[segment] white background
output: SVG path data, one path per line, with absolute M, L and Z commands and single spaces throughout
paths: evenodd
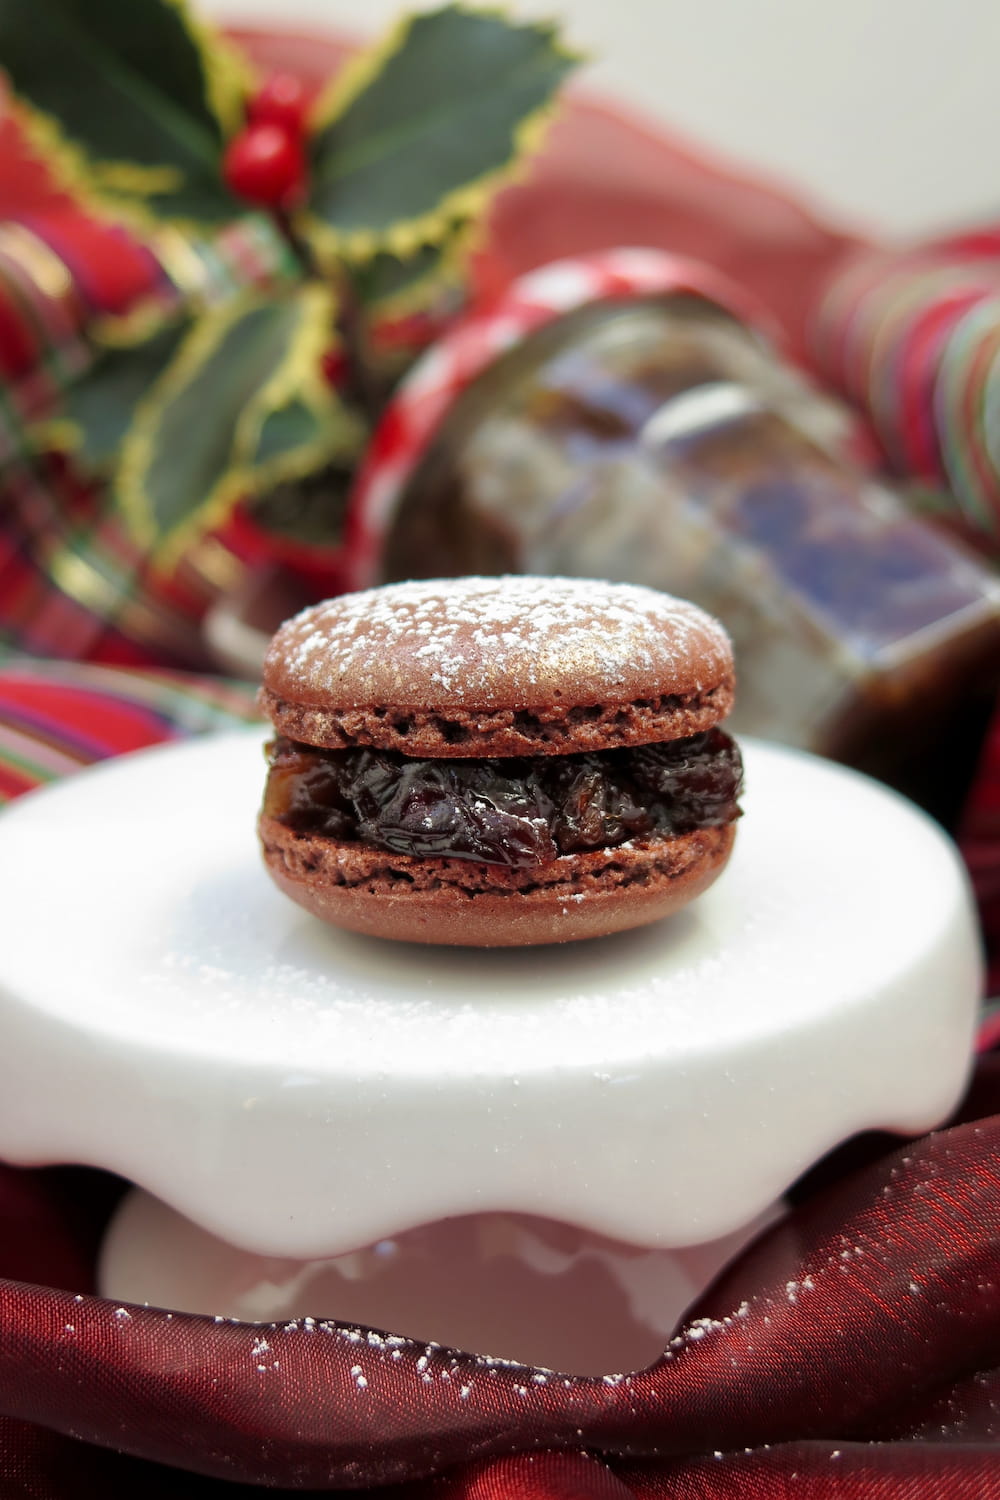
M 587 80 L 736 158 L 768 169 L 850 223 L 906 235 L 1000 214 L 1000 0 L 547 0 L 521 0 L 513 8 L 525 15 L 562 17 L 570 39 L 592 55 Z M 330 27 L 374 34 L 401 12 L 398 0 L 200 0 L 203 9 L 224 19 Z

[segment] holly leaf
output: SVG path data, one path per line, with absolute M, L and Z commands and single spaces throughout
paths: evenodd
M 33 429 L 33 437 L 40 446 L 73 452 L 85 466 L 97 472 L 113 467 L 137 406 L 174 355 L 187 329 L 187 321 L 181 320 L 160 329 L 142 343 L 103 350 L 92 365 L 66 390 L 58 417 Z
M 359 444 L 359 424 L 322 377 L 319 360 L 330 341 L 334 310 L 331 290 L 312 284 L 282 298 L 249 295 L 205 314 L 180 345 L 173 360 L 142 401 L 123 444 L 116 491 L 134 534 L 159 566 L 168 569 L 199 535 L 221 523 L 236 503 L 281 480 L 307 473 Z
M 323 421 L 319 412 L 298 396 L 282 408 L 268 412 L 261 424 L 253 457 L 254 466 L 262 467 L 294 450 L 307 447 L 318 440 L 323 428 Z
M 223 143 L 241 122 L 247 82 L 233 52 L 190 14 L 185 0 L 0 0 L 0 62 L 16 92 L 15 109 L 29 136 L 67 188 L 98 208 L 145 223 L 164 217 L 208 225 L 239 215 L 240 205 L 221 180 Z
M 324 387 L 309 396 L 297 395 L 284 406 L 267 411 L 263 418 L 251 457 L 253 493 L 258 494 L 265 488 L 311 474 L 334 459 L 344 462 L 356 459 L 362 450 L 367 433 L 359 417 Z
M 302 227 L 322 253 L 364 260 L 382 250 L 404 258 L 445 237 L 453 220 L 476 217 L 489 194 L 511 175 L 539 135 L 555 93 L 577 59 L 561 46 L 553 27 L 543 23 L 515 25 L 499 14 L 454 5 L 407 19 L 382 47 L 360 60 L 316 103 L 310 197 Z
M 406 299 L 421 287 L 435 284 L 444 273 L 445 250 L 437 245 L 423 245 L 414 254 L 403 258 L 382 250 L 356 269 L 355 280 L 362 302 L 369 307 L 387 303 L 394 304 L 400 299 Z
M 464 252 L 470 236 L 470 226 L 463 224 L 449 227 L 444 242 L 419 245 L 409 254 L 402 256 L 380 250 L 367 260 L 350 266 L 348 270 L 360 302 L 378 316 L 389 317 L 404 316 L 432 305 L 444 294 L 460 285 L 464 264 Z

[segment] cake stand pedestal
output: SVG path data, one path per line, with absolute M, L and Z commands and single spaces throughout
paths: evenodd
M 0 953 L 0 1156 L 19 1164 L 84 1162 L 123 1174 L 160 1201 L 126 1207 L 105 1253 L 105 1289 L 111 1296 L 202 1305 L 227 1287 L 259 1288 L 268 1275 L 227 1271 L 205 1292 L 200 1269 L 214 1241 L 240 1255 L 281 1261 L 281 1286 L 300 1274 L 288 1267 L 370 1248 L 451 1220 L 458 1247 L 521 1242 L 535 1262 L 684 1249 L 746 1234 L 802 1171 L 843 1138 L 867 1127 L 921 1133 L 950 1112 L 966 1079 L 981 983 L 973 907 L 954 848 L 927 818 L 887 789 L 835 765 L 768 744 L 746 743 L 747 809 L 730 866 L 712 889 L 683 913 L 644 929 L 573 945 L 491 951 L 411 947 L 329 930 L 277 893 L 261 866 L 252 826 L 264 779 L 260 733 L 251 730 L 145 752 L 99 767 L 24 800 L 3 816 L 0 863 L 5 938 Z M 255 1292 L 257 1316 L 339 1312 L 290 1301 L 279 1288 L 269 1309 Z M 691 1285 L 711 1275 L 720 1261 L 710 1253 Z

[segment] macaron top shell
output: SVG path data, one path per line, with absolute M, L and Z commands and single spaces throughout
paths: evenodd
M 323 747 L 362 743 L 424 755 L 510 755 L 643 742 L 695 733 L 723 719 L 732 702 L 733 666 L 730 643 L 720 624 L 696 606 L 650 588 L 602 581 L 519 575 L 405 582 L 336 598 L 306 609 L 280 627 L 265 660 L 262 701 L 281 733 Z

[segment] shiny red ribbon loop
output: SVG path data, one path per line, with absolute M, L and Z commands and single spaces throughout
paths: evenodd
M 249 1325 L 134 1306 L 12 1281 L 0 1284 L 0 1411 L 32 1427 L 7 1426 L 8 1443 L 55 1462 L 61 1433 L 99 1447 L 80 1449 L 82 1470 L 111 1461 L 99 1448 L 121 1450 L 139 1460 L 241 1483 L 316 1490 L 390 1486 L 407 1500 L 424 1495 L 489 1500 L 494 1496 L 797 1496 L 836 1492 L 883 1495 L 1000 1496 L 1000 1310 L 1000 1115 L 966 1122 L 893 1150 L 808 1197 L 743 1255 L 698 1303 L 659 1360 L 646 1371 L 598 1378 L 563 1376 L 326 1321 Z M 975 1099 L 996 1108 L 997 1066 L 986 1059 Z M 23 1189 L 59 1174 L 11 1174 Z

